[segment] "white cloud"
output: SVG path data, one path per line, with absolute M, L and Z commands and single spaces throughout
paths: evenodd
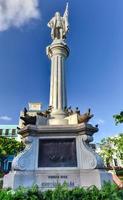
M 9 121 L 13 120 L 12 119 L 11 117 L 4 115 L 5 116 L 0 116 L 0 120 Z
M 38 19 L 40 18 L 40 14 L 38 6 L 39 6 L 39 0 L 0 0 L 0 31 L 4 31 L 11 27 L 16 26 L 14 27 L 19 27 L 27 23 L 32 19 Z
M 97 123 L 100 124 L 104 124 L 104 120 L 100 119 L 98 119 Z

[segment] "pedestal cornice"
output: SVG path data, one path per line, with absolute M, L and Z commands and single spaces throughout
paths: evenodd
M 28 136 L 29 135 L 37 135 L 38 133 L 38 135 L 42 134 L 40 135 L 47 133 L 50 135 L 50 134 L 55 135 L 59 133 L 60 134 L 68 134 L 70 135 L 74 133 L 76 135 L 86 135 L 91 136 L 96 132 L 98 131 L 98 128 L 94 127 L 90 124 L 82 123 L 83 124 L 73 125 L 52 125 L 42 126 L 28 125 L 24 128 L 19 131 L 18 133 L 24 137 Z

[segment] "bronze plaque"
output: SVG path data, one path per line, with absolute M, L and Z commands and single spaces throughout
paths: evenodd
M 38 163 L 38 167 L 75 167 L 77 166 L 76 149 L 76 142 L 75 138 L 67 138 L 63 139 L 59 138 L 61 139 L 39 139 L 39 148 Z

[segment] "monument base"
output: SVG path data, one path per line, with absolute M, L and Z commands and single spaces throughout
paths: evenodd
M 112 181 L 112 175 L 106 172 L 102 159 L 99 156 L 91 147 L 88 142 L 93 140 L 92 135 L 98 129 L 89 124 L 83 123 L 82 124 L 72 125 L 53 125 L 41 126 L 29 125 L 19 131 L 23 135 L 23 139 L 26 147 L 22 152 L 15 157 L 12 163 L 12 171 L 4 177 L 3 187 L 6 188 L 10 187 L 14 189 L 18 188 L 19 186 L 30 187 L 35 184 L 42 190 L 53 189 L 57 186 L 58 183 L 62 184 L 65 182 L 69 188 L 80 187 L 88 187 L 94 185 L 100 189 L 104 182 Z
M 54 189 L 58 184 L 62 184 L 61 185 L 65 183 L 68 187 L 69 188 L 79 187 L 83 187 L 86 188 L 94 185 L 99 188 L 105 183 L 103 182 L 108 182 L 108 181 L 112 182 L 112 174 L 109 173 L 103 170 L 97 170 L 99 169 L 91 170 L 61 170 L 63 169 L 55 170 L 50 169 L 50 170 L 29 171 L 15 171 L 11 172 L 4 177 L 4 188 L 8 188 L 9 187 L 13 189 L 17 189 L 19 186 L 26 187 L 30 187 L 34 185 L 38 185 L 39 189 L 43 190 L 42 191 L 50 189 Z
M 99 169 L 95 169 L 93 170 L 81 170 L 80 173 L 80 186 L 85 187 L 87 187 L 94 186 L 94 185 L 100 189 L 106 181 L 107 182 L 113 183 L 112 176 L 112 174 L 107 172 L 107 171 Z

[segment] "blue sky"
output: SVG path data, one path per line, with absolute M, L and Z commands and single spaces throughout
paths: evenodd
M 70 30 L 67 41 L 70 49 L 70 55 L 66 63 L 67 94 L 68 100 L 68 107 L 70 104 L 73 108 L 78 106 L 83 114 L 90 107 L 95 116 L 91 121 L 94 125 L 99 123 L 99 132 L 95 134 L 95 141 L 98 141 L 104 137 L 115 135 L 122 132 L 123 125 L 116 126 L 112 117 L 113 114 L 120 112 L 123 108 L 123 23 L 123 0 L 75 0 L 77 1 L 69 0 L 69 14 Z M 50 44 L 51 40 L 50 35 L 50 30 L 47 26 L 47 23 L 54 14 L 55 11 L 59 11 L 63 14 L 67 0 L 36 0 L 38 5 L 29 4 L 35 0 L 28 0 L 26 6 L 24 3 L 22 8 L 18 3 L 25 0 L 20 0 L 12 1 L 17 3 L 14 9 L 6 4 L 13 0 L 4 0 L 4 8 L 2 7 L 3 11 L 0 15 L 0 72 L 1 76 L 0 81 L 0 124 L 18 124 L 19 112 L 30 102 L 42 102 L 44 109 L 48 106 L 49 98 L 50 70 L 50 62 L 47 57 L 45 51 L 46 46 Z M 16 10 L 16 15 L 12 11 Z M 3 12 L 5 8 L 7 12 Z M 0 8 L 2 5 L 0 2 Z

